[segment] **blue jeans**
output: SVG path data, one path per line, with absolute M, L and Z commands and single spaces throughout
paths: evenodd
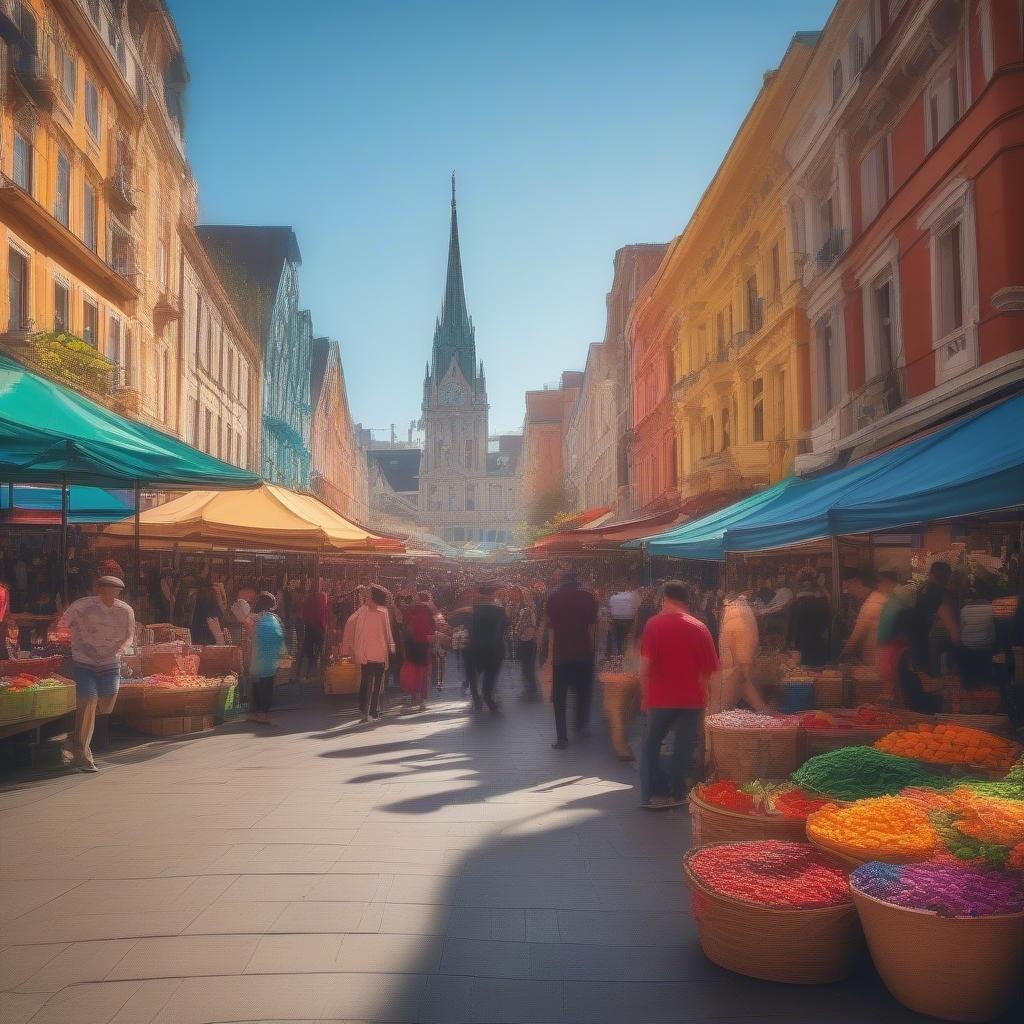
M 669 795 L 676 799 L 683 799 L 685 795 L 686 776 L 692 769 L 695 748 L 699 738 L 704 709 L 694 708 L 650 708 L 647 712 L 647 722 L 641 753 L 640 773 L 642 802 L 647 803 L 652 797 Z M 661 764 L 661 748 L 666 737 L 670 732 L 674 733 L 673 749 L 667 778 Z
M 119 666 L 107 669 L 98 669 L 75 662 L 73 666 L 73 674 L 76 685 L 76 696 L 79 701 L 95 700 L 110 697 L 116 695 L 119 687 L 120 673 Z

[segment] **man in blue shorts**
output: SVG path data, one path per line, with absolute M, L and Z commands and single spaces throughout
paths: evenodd
M 119 686 L 121 655 L 135 640 L 135 620 L 132 608 L 118 598 L 125 584 L 116 576 L 102 576 L 96 582 L 95 595 L 77 600 L 67 607 L 60 624 L 70 630 L 72 641 L 72 655 L 77 701 L 75 726 L 62 751 L 65 764 L 84 772 L 97 772 L 90 748 L 97 714 L 109 715 L 113 709 Z

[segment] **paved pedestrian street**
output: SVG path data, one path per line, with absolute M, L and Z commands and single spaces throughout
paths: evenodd
M 639 810 L 633 768 L 615 763 L 602 735 L 555 752 L 547 707 L 519 703 L 505 678 L 505 715 L 474 718 L 453 686 L 425 712 L 359 726 L 351 712 L 321 706 L 279 713 L 280 729 L 238 723 L 192 739 L 153 742 L 101 759 L 99 776 L 35 774 L 9 784 L 0 796 L 1 875 L 0 1020 L 5 1024 L 191 1024 L 254 1021 L 638 1022 L 759 1019 L 848 1022 L 917 1020 L 893 1002 L 872 974 L 838 988 L 808 989 L 759 983 L 715 968 L 701 954 L 679 868 L 690 833 L 686 811 L 651 814 Z

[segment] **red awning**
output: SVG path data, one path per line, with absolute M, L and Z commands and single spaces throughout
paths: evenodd
M 676 528 L 684 522 L 706 515 L 739 499 L 744 492 L 708 492 L 692 497 L 677 507 L 635 519 L 612 522 L 599 518 L 588 525 L 569 530 L 564 529 L 539 540 L 525 550 L 526 557 L 539 558 L 561 555 L 617 551 L 625 543 Z

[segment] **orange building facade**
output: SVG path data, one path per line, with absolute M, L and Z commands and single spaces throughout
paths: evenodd
M 528 520 L 541 516 L 541 522 L 550 516 L 541 514 L 540 510 L 549 509 L 552 513 L 560 510 L 565 503 L 565 467 L 563 453 L 565 440 L 573 410 L 583 384 L 583 373 L 579 371 L 564 371 L 557 387 L 525 392 L 526 410 L 524 419 L 521 496 L 522 508 Z

